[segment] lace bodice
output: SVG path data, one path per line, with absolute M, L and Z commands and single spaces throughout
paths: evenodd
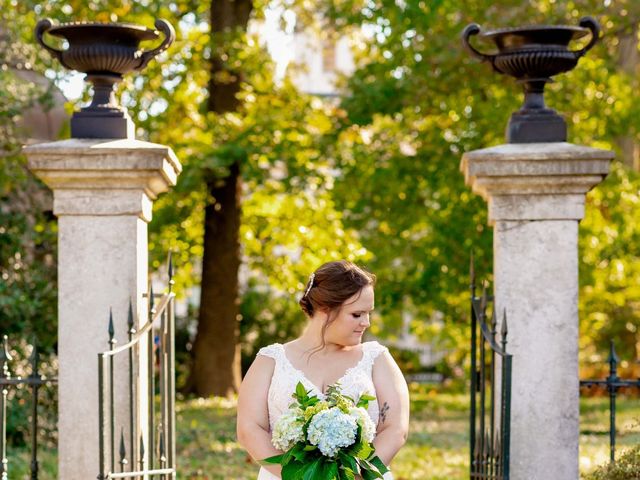
M 300 380 L 306 388 L 311 390 L 310 395 L 315 395 L 322 400 L 326 397 L 322 391 L 307 378 L 303 372 L 292 365 L 286 356 L 284 347 L 280 342 L 259 349 L 258 354 L 275 359 L 275 366 L 268 394 L 269 425 L 272 432 L 277 420 L 293 401 L 291 396 Z M 354 366 L 346 370 L 344 374 L 338 381 L 340 383 L 342 392 L 357 401 L 360 396 L 365 393 L 375 396 L 375 389 L 372 378 L 372 368 L 377 355 L 388 349 L 376 341 L 362 343 L 363 354 L 360 361 Z M 375 425 L 378 423 L 379 409 L 377 401 L 370 401 L 368 407 L 368 412 Z

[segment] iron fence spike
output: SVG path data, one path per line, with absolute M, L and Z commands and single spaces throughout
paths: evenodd
M 109 336 L 109 343 L 114 343 L 115 331 L 114 327 L 113 316 L 112 307 L 110 307 L 109 318 L 108 330 Z
M 126 459 L 126 448 L 124 436 L 124 427 L 121 427 L 120 448 L 119 447 L 120 458 L 121 462 Z
M 614 340 L 612 338 L 610 341 L 610 351 L 609 356 L 607 361 L 611 364 L 616 364 L 616 366 L 619 362 L 619 358 L 615 350 Z
M 174 267 L 173 262 L 172 251 L 170 250 L 168 254 L 168 262 L 167 260 L 168 266 L 168 271 L 169 283 L 171 284 L 172 281 L 174 276 Z
M 507 342 L 508 329 L 507 318 L 506 309 L 503 309 L 503 318 L 501 332 L 503 343 Z
M 128 321 L 129 333 L 133 333 L 135 332 L 134 327 L 134 322 L 133 309 L 131 296 L 129 300 L 128 313 Z
M 144 439 L 142 433 L 140 435 L 140 449 L 139 447 L 140 453 L 140 462 L 143 463 L 144 463 L 144 453 L 145 455 Z
M 159 453 L 161 458 L 165 456 L 164 433 L 164 430 L 162 429 L 160 425 L 159 426 Z
M 39 353 L 37 345 L 37 343 L 35 340 L 31 343 L 33 344 L 33 348 L 30 359 L 31 363 L 32 370 L 31 377 L 34 378 L 38 378 L 39 376 L 37 371 L 38 367 L 39 359 Z
M 150 282 L 149 292 L 149 310 L 152 314 L 154 311 L 154 307 L 155 303 L 154 299 L 153 282 Z

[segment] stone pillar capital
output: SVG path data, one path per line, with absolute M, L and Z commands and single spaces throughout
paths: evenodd
M 71 139 L 33 145 L 24 148 L 30 170 L 54 191 L 54 215 L 65 215 L 136 215 L 149 223 L 151 219 L 152 200 L 175 184 L 182 167 L 171 148 L 166 146 L 132 139 L 113 140 L 103 139 Z
M 612 151 L 560 142 L 548 143 L 506 144 L 469 152 L 463 155 L 460 167 L 465 176 L 465 182 L 488 202 L 490 224 L 503 220 L 579 220 L 583 218 L 585 194 L 608 174 L 610 161 L 615 157 Z

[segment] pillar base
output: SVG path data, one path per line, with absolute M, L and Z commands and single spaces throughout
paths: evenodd
M 548 109 L 543 112 L 525 111 L 514 112 L 509 121 L 507 128 L 506 136 L 509 143 L 534 143 L 557 142 L 565 142 L 567 138 L 567 128 L 565 120 L 553 110 Z
M 111 139 L 135 139 L 135 126 L 132 120 L 126 111 L 122 110 L 92 109 L 88 109 L 73 113 L 71 120 L 71 134 L 72 138 Z

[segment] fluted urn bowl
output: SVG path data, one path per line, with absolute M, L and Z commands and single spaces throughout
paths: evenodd
M 493 58 L 492 63 L 497 71 L 519 78 L 541 78 L 550 77 L 563 72 L 569 71 L 575 67 L 580 57 L 585 54 L 586 50 L 570 51 L 568 47 L 571 40 L 578 39 L 587 35 L 589 30 L 581 27 L 561 26 L 538 26 L 527 27 L 495 30 L 481 34 L 480 36 L 494 41 L 499 51 Z
M 42 19 L 37 24 L 35 31 L 37 41 L 67 68 L 88 74 L 85 79 L 94 85 L 94 95 L 90 105 L 75 113 L 71 122 L 72 136 L 78 138 L 128 138 L 132 136 L 133 124 L 123 108 L 119 106 L 114 94 L 115 87 L 125 74 L 141 70 L 156 56 L 168 48 L 175 39 L 175 33 L 170 23 L 160 19 L 155 22 L 155 30 L 140 25 L 124 23 L 73 22 L 56 25 L 49 19 Z M 45 34 L 65 39 L 69 47 L 60 51 L 45 42 Z M 155 48 L 145 51 L 140 48 L 141 41 L 158 39 L 160 32 L 164 34 L 164 40 Z
M 145 56 L 139 46 L 141 41 L 158 39 L 159 35 L 155 30 L 133 24 L 67 23 L 46 28 L 48 23 L 45 19 L 40 25 L 41 31 L 45 31 L 52 35 L 63 38 L 68 41 L 69 47 L 65 50 L 53 50 L 54 54 L 66 68 L 86 73 L 99 72 L 122 75 L 143 67 L 146 59 L 150 57 L 149 51 Z
M 560 25 L 544 25 L 499 29 L 483 32 L 478 24 L 470 24 L 464 30 L 462 36 L 463 44 L 472 56 L 489 63 L 496 72 L 513 76 L 523 84 L 525 95 L 524 103 L 521 109 L 512 115 L 507 132 L 508 141 L 517 142 L 566 141 L 566 125 L 563 119 L 553 110 L 546 107 L 543 98 L 545 84 L 552 81 L 551 77 L 572 70 L 584 54 L 593 47 L 599 38 L 600 28 L 598 22 L 591 17 L 582 17 L 578 26 Z M 495 46 L 498 52 L 491 54 L 484 54 L 471 45 L 470 38 L 477 34 L 480 40 L 490 40 Z M 592 37 L 582 49 L 570 50 L 571 41 L 586 37 L 590 32 Z

